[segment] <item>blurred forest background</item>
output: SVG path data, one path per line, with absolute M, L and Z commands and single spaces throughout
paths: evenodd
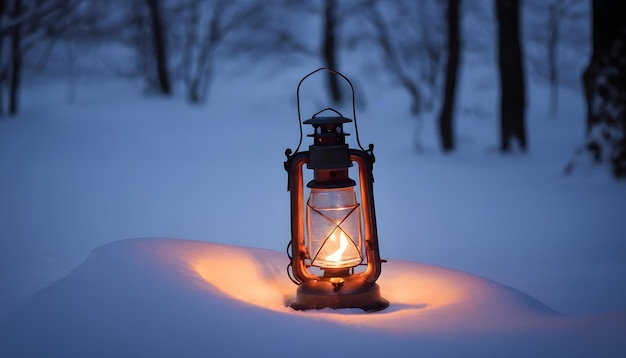
M 19 117 L 21 86 L 35 75 L 68 82 L 68 102 L 76 96 L 81 79 L 92 76 L 116 76 L 142 80 L 146 94 L 168 96 L 181 93 L 191 105 L 210 105 L 211 85 L 216 73 L 232 60 L 247 61 L 252 68 L 262 62 L 279 67 L 289 66 L 304 58 L 318 58 L 320 65 L 342 71 L 349 56 L 358 50 L 360 66 L 385 77 L 406 91 L 410 99 L 408 112 L 418 118 L 426 112 L 437 112 L 441 151 L 455 151 L 454 115 L 457 74 L 460 61 L 482 62 L 487 56 L 496 56 L 500 83 L 500 152 L 527 151 L 528 144 L 525 122 L 527 81 L 545 82 L 550 88 L 549 115 L 556 116 L 560 87 L 581 87 L 587 102 L 587 129 L 581 131 L 581 145 L 564 171 L 571 172 L 580 156 L 610 165 L 615 178 L 626 178 L 626 2 L 607 0 L 394 0 L 311 1 L 199 0 L 0 0 L 0 118 Z M 327 83 L 330 99 L 337 104 L 350 100 L 338 84 L 338 76 L 328 76 Z M 246 66 L 237 71 L 245 76 Z M 495 54 L 490 51 L 495 40 Z

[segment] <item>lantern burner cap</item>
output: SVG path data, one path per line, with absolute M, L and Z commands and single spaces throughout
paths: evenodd
M 315 117 L 315 116 L 309 119 L 308 119 L 303 122 L 305 124 L 317 125 L 330 124 L 348 123 L 353 121 L 352 119 L 341 116 L 323 116 Z

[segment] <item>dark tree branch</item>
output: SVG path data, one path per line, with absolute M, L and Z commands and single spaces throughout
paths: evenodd
M 411 113 L 415 115 L 420 115 L 422 108 L 422 104 L 421 93 L 418 86 L 404 70 L 401 64 L 396 50 L 392 44 L 392 38 L 387 26 L 382 16 L 376 7 L 375 2 L 370 0 L 365 9 L 365 13 L 375 28 L 377 33 L 377 41 L 382 49 L 387 62 L 386 62 L 392 74 L 409 93 L 412 100 L 411 109 Z

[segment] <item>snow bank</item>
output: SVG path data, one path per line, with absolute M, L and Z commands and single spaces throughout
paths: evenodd
M 295 296 L 295 287 L 285 273 L 287 259 L 283 253 L 269 250 L 176 239 L 129 239 L 108 244 L 93 251 L 85 262 L 73 270 L 70 275 L 41 291 L 0 322 L 0 357 L 60 356 L 101 357 L 142 356 L 153 357 L 232 356 L 338 356 L 343 354 L 366 356 L 389 354 L 396 356 L 434 355 L 439 356 L 542 356 L 617 355 L 626 351 L 626 345 L 621 338 L 626 330 L 626 314 L 576 318 L 564 317 L 528 295 L 501 284 L 463 272 L 408 261 L 388 260 L 379 281 L 383 296 L 392 303 L 386 311 L 366 314 L 359 310 L 329 310 L 296 312 L 286 306 Z

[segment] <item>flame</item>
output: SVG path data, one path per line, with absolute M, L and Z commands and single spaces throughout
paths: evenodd
M 345 252 L 349 245 L 349 242 L 345 235 L 343 231 L 338 228 L 333 232 L 331 239 L 333 244 L 336 244 L 337 241 L 339 241 L 339 248 L 335 251 L 326 257 L 326 260 L 330 261 L 334 261 L 336 262 L 341 260 L 344 252 Z

